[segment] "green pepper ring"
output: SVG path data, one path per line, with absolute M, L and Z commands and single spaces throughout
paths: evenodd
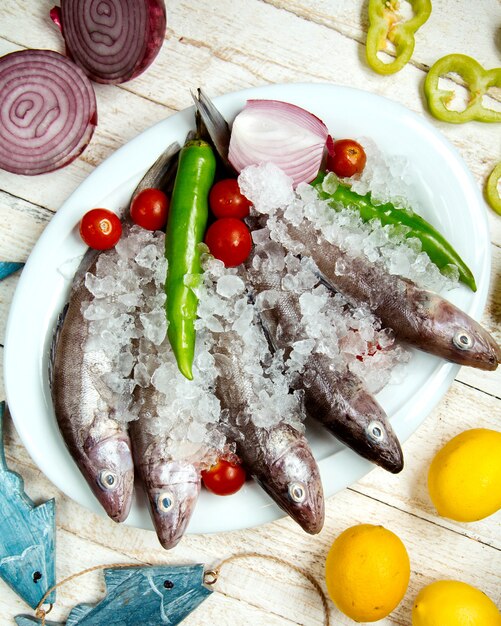
M 501 198 L 498 189 L 498 183 L 501 178 L 501 161 L 493 170 L 489 176 L 487 181 L 486 188 L 486 198 L 489 204 L 497 214 L 501 215 Z
M 482 102 L 482 98 L 492 86 L 501 87 L 501 68 L 486 70 L 474 59 L 466 55 L 460 54 L 450 54 L 439 59 L 431 67 L 425 80 L 424 90 L 430 111 L 439 120 L 451 123 L 462 123 L 473 120 L 484 122 L 501 122 L 501 112 L 485 108 Z M 449 73 L 457 73 L 463 78 L 470 93 L 470 100 L 467 107 L 462 111 L 453 111 L 446 106 L 452 99 L 455 91 L 440 89 L 438 85 L 439 78 Z

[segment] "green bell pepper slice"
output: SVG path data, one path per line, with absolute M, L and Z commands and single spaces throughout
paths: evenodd
M 486 198 L 489 204 L 497 214 L 501 215 L 501 198 L 498 189 L 498 184 L 501 177 L 501 161 L 493 170 L 490 175 L 487 181 L 486 190 Z
M 400 0 L 369 0 L 369 26 L 366 45 L 366 55 L 368 63 L 376 72 L 386 75 L 395 73 L 402 69 L 410 59 L 413 53 L 415 44 L 415 33 L 429 18 L 432 8 L 430 0 L 409 0 L 413 10 L 413 17 L 408 20 L 403 19 L 399 12 Z M 387 40 L 395 46 L 396 56 L 392 62 L 386 63 L 378 58 L 377 53 L 387 49 Z
M 486 70 L 474 59 L 466 55 L 460 54 L 450 54 L 438 60 L 430 69 L 425 81 L 424 90 L 430 111 L 437 119 L 451 123 L 462 123 L 473 120 L 484 122 L 501 122 L 501 112 L 486 108 L 481 100 L 491 87 L 501 87 L 501 68 Z M 438 87 L 439 78 L 449 73 L 459 74 L 463 79 L 470 94 L 469 104 L 463 111 L 454 111 L 447 107 L 455 95 L 454 91 L 441 89 Z
M 351 190 L 349 186 L 339 183 L 333 191 L 326 192 L 323 183 L 326 174 L 320 173 L 311 184 L 317 191 L 321 199 L 327 200 L 332 209 L 339 210 L 339 205 L 356 210 L 365 223 L 376 218 L 384 225 L 402 225 L 408 228 L 405 238 L 417 238 L 421 243 L 422 251 L 426 252 L 432 261 L 442 271 L 450 265 L 455 265 L 459 273 L 459 279 L 473 291 L 477 290 L 475 280 L 471 271 L 452 246 L 434 227 L 411 209 L 395 207 L 392 203 L 378 204 L 373 203 L 370 192 L 363 196 Z

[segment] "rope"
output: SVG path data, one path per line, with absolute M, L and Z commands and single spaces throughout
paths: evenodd
M 326 596 L 317 580 L 310 574 L 299 567 L 281 558 L 270 555 L 254 552 L 247 552 L 243 553 L 238 553 L 224 559 L 214 568 L 205 572 L 204 579 L 205 584 L 212 585 L 216 583 L 219 577 L 221 569 L 224 565 L 236 560 L 246 558 L 259 558 L 271 561 L 289 568 L 293 570 L 308 580 L 319 596 L 322 603 L 324 615 L 324 626 L 330 626 L 329 609 Z

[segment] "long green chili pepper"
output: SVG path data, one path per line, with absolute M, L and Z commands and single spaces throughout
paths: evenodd
M 201 273 L 199 244 L 203 241 L 208 215 L 208 195 L 214 179 L 216 162 L 213 150 L 206 141 L 195 139 L 187 142 L 180 152 L 177 173 L 171 200 L 166 235 L 166 255 L 168 266 L 165 287 L 167 296 L 166 311 L 168 323 L 168 337 L 181 372 L 185 377 L 191 380 L 196 336 L 194 325 L 197 313 L 198 300 L 188 283 Z
M 396 207 L 390 203 L 377 205 L 372 202 L 370 193 L 363 196 L 353 191 L 347 186 L 340 183 L 332 193 L 328 193 L 323 189 L 322 184 L 325 174 L 321 173 L 312 183 L 322 199 L 331 200 L 330 206 L 338 210 L 338 203 L 345 207 L 356 209 L 364 222 L 377 219 L 384 225 L 403 225 L 409 229 L 405 236 L 419 239 L 422 245 L 422 250 L 427 253 L 431 260 L 442 270 L 447 266 L 452 264 L 458 268 L 460 280 L 475 292 L 477 288 L 473 274 L 455 250 L 435 228 L 420 216 L 410 209 Z
M 369 0 L 369 27 L 366 45 L 366 54 L 367 60 L 372 69 L 381 74 L 391 74 L 401 70 L 410 59 L 413 53 L 415 44 L 415 33 L 426 21 L 430 16 L 432 8 L 430 0 L 409 0 L 414 13 L 411 19 L 407 20 L 403 19 L 399 12 L 400 0 Z M 386 50 L 388 41 L 395 46 L 396 58 L 391 63 L 385 63 L 378 58 L 377 53 Z
M 468 56 L 460 54 L 451 54 L 441 58 L 431 67 L 425 80 L 424 89 L 430 111 L 437 119 L 451 123 L 462 123 L 472 120 L 483 122 L 501 122 L 501 112 L 493 109 L 489 109 L 484 106 L 483 98 L 491 87 L 501 87 L 501 68 L 486 70 L 474 59 Z M 465 109 L 461 111 L 450 110 L 447 106 L 455 96 L 454 91 L 439 89 L 439 78 L 449 73 L 459 74 L 464 81 L 469 92 L 469 102 Z

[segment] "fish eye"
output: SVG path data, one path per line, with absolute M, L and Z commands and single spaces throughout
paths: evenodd
M 385 437 L 385 432 L 383 427 L 381 423 L 377 421 L 373 421 L 369 423 L 367 430 L 369 437 L 378 442 L 383 441 Z
M 39 571 L 35 571 L 34 573 L 33 571 L 32 577 L 33 581 L 35 584 L 39 582 L 39 580 L 41 580 L 43 576 L 42 575 Z
M 103 489 L 110 491 L 115 489 L 117 485 L 117 477 L 115 473 L 108 470 L 102 470 L 99 476 L 99 482 Z
M 169 580 L 165 580 L 163 584 L 164 588 L 168 589 L 172 589 L 174 587 L 174 583 L 173 582 Z
M 461 330 L 456 332 L 453 338 L 453 343 L 458 349 L 463 350 L 470 350 L 473 346 L 473 340 L 471 336 L 465 330 Z
M 301 482 L 290 483 L 288 491 L 291 500 L 297 503 L 301 503 L 305 500 L 306 496 L 306 488 Z
M 174 500 L 172 494 L 169 492 L 162 492 L 157 498 L 157 507 L 160 512 L 168 512 L 172 508 Z

